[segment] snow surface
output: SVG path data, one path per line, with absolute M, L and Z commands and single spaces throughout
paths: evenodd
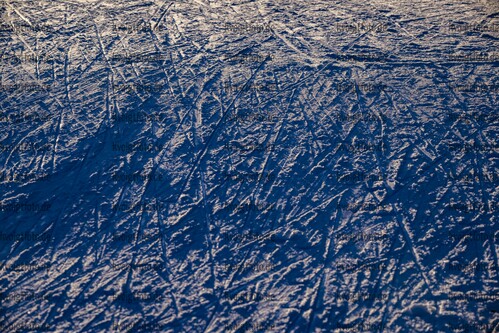
M 337 1 L 259 0 L 109 1 L 57 0 L 51 1 L 1 0 L 0 9 L 0 332 L 499 332 L 498 126 L 499 4 L 498 0 L 347 0 Z

